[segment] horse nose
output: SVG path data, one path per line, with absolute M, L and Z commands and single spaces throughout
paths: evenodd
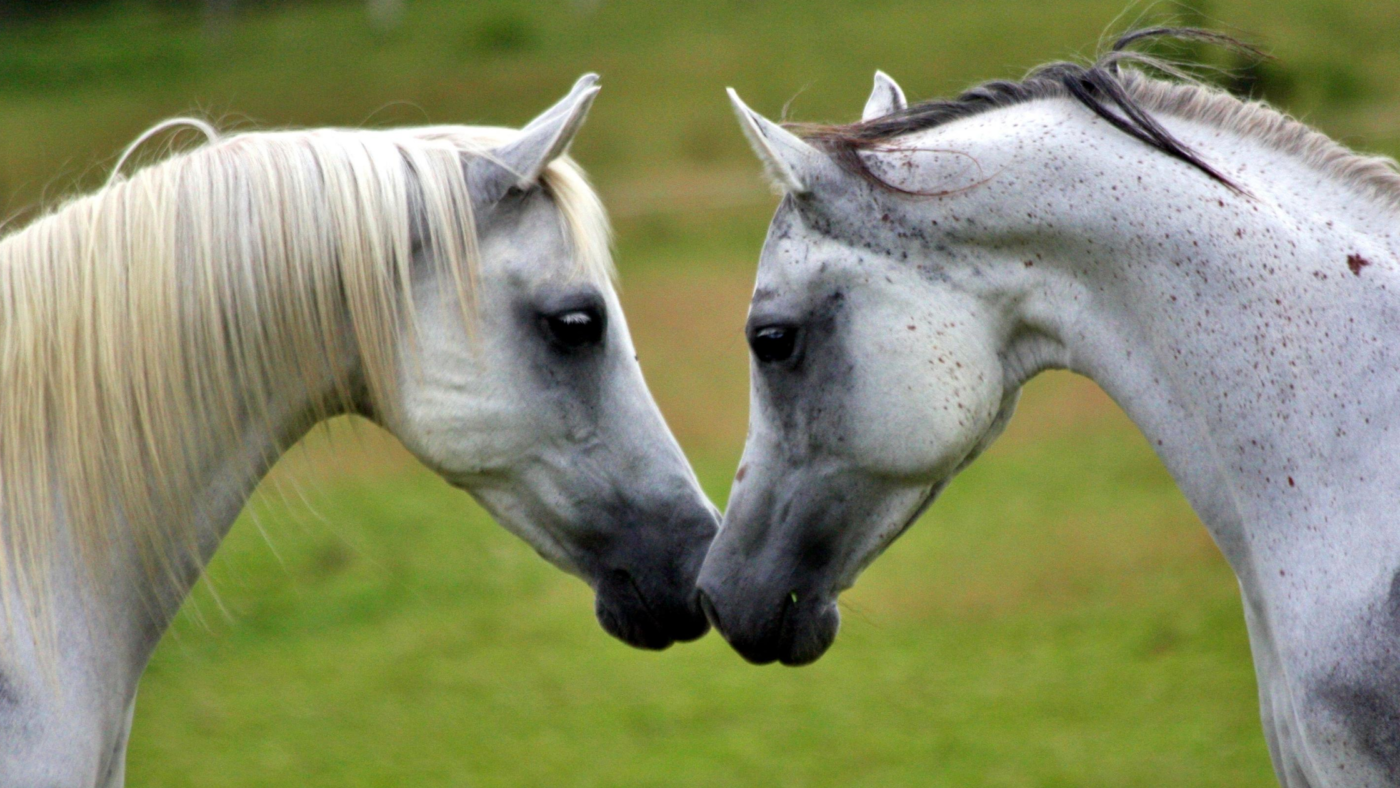
M 782 656 L 785 632 L 789 629 L 788 621 L 794 606 L 789 595 L 785 595 L 776 611 L 742 607 L 739 600 L 731 599 L 718 588 L 702 582 L 697 593 L 700 606 L 709 622 L 742 657 L 755 664 L 766 664 L 776 661 Z
M 697 589 L 697 597 L 702 611 L 710 625 L 717 631 L 723 633 L 723 629 L 718 612 L 715 608 L 709 597 L 703 589 Z
M 705 554 L 718 527 L 718 519 L 709 505 L 694 505 L 679 511 L 658 512 L 659 506 L 651 509 L 649 514 L 631 521 L 642 523 L 630 531 L 634 538 L 614 543 L 597 569 L 597 615 L 604 628 L 617 637 L 635 646 L 652 649 L 664 648 L 675 642 L 688 642 L 703 636 L 711 627 L 698 598 L 697 581 Z
M 746 661 L 761 665 L 778 661 L 791 666 L 807 664 L 819 658 L 831 645 L 839 627 L 840 617 L 832 596 L 819 593 L 806 593 L 784 586 L 763 586 L 762 582 L 731 577 L 724 581 L 715 573 L 702 573 L 697 594 L 700 607 L 711 625 Z
M 728 583 L 721 576 L 715 565 L 715 555 L 713 547 L 703 563 L 696 581 L 696 598 L 703 614 L 711 626 L 728 642 L 731 638 L 731 626 L 733 619 L 727 621 L 723 618 L 721 610 L 732 613 L 732 600 L 727 598 L 724 590 Z

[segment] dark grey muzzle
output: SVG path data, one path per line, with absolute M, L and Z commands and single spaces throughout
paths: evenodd
M 634 517 L 620 536 L 599 547 L 588 569 L 596 590 L 596 614 L 601 626 L 612 635 L 635 647 L 658 650 L 675 643 L 697 639 L 708 631 L 709 624 L 700 605 L 696 585 L 702 563 L 718 527 L 717 517 L 711 509 L 698 503 L 682 512 L 666 512 L 643 518 Z

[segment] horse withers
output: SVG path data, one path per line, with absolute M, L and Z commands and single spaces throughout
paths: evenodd
M 702 570 L 700 585 L 711 621 L 739 652 L 754 662 L 808 663 L 828 649 L 838 629 L 837 595 L 927 508 L 948 481 L 992 442 L 1010 418 L 1021 384 L 1045 368 L 1073 369 L 1100 384 L 1140 427 L 1195 509 L 1239 578 L 1260 688 L 1262 716 L 1277 775 L 1288 788 L 1400 785 L 1400 486 L 1400 176 L 1390 160 L 1360 156 L 1278 112 L 1195 83 L 1149 76 L 1127 45 L 1154 35 L 1220 39 L 1206 32 L 1155 29 L 1130 34 L 1096 63 L 1044 65 L 1023 81 L 988 83 L 952 100 L 905 106 L 902 92 L 881 74 L 863 120 L 852 125 L 784 128 L 752 112 L 730 92 L 742 128 L 784 195 L 763 248 L 746 331 L 752 351 L 750 434 L 721 529 Z
M 591 584 L 603 628 L 632 645 L 655 649 L 701 636 L 708 627 L 695 595 L 695 578 L 718 521 L 644 383 L 614 288 L 607 219 L 581 170 L 565 154 L 599 88 L 590 74 L 567 97 L 521 130 L 471 127 L 257 132 L 223 137 L 197 120 L 209 143 L 139 170 L 58 209 L 0 241 L 0 586 L 5 605 L 0 634 L 0 786 L 119 786 L 138 679 L 158 639 L 257 483 L 285 447 L 326 417 L 349 412 L 372 418 L 551 562 Z

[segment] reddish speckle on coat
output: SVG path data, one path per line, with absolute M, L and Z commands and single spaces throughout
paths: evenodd
M 1371 262 L 1358 253 L 1349 255 L 1347 259 L 1347 266 L 1354 275 L 1360 276 L 1362 268 L 1371 265 Z
M 1289 476 L 1287 478 L 1288 485 L 1291 487 L 1295 487 L 1295 483 L 1293 477 Z
M 747 472 L 747 465 L 743 463 L 738 469 L 735 476 L 735 482 L 742 482 Z
M 916 330 L 916 326 L 912 324 L 908 325 L 907 324 L 907 329 L 911 331 L 912 331 Z

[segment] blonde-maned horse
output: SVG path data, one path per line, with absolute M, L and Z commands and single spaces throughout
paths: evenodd
M 583 578 L 596 590 L 598 619 L 609 632 L 634 645 L 654 649 L 702 635 L 707 626 L 694 597 L 694 579 L 718 521 L 643 381 L 612 283 L 609 230 L 603 208 L 580 170 L 565 154 L 598 89 L 589 74 L 568 96 L 521 130 L 449 126 L 387 130 L 320 129 L 219 135 L 205 125 L 209 143 L 112 181 L 0 240 L 0 642 L 0 786 L 120 786 L 137 682 L 161 634 L 259 480 L 285 447 L 326 417 L 353 412 L 373 419 L 552 563 Z

